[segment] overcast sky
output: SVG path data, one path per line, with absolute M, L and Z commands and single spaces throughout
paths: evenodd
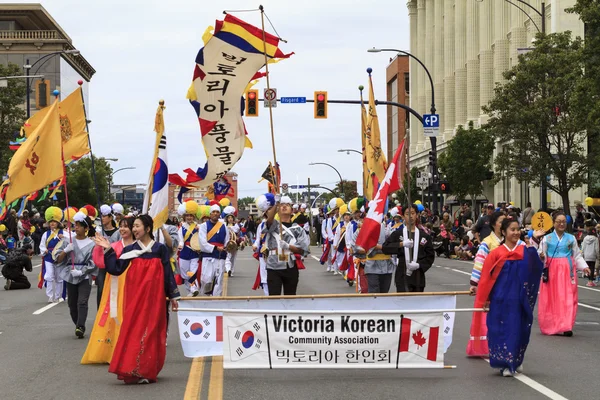
M 153 123 L 158 100 L 166 101 L 165 120 L 168 143 L 169 169 L 171 173 L 205 165 L 205 161 L 196 114 L 185 98 L 191 80 L 195 57 L 202 44 L 201 35 L 208 26 L 223 18 L 222 10 L 258 8 L 261 3 L 278 32 L 289 43 L 279 43 L 283 53 L 296 52 L 291 58 L 271 66 L 271 86 L 277 88 L 279 96 L 304 96 L 312 99 L 314 90 L 327 90 L 330 99 L 358 99 L 358 85 L 367 86 L 367 67 L 373 68 L 376 99 L 385 100 L 385 70 L 392 53 L 368 54 L 366 50 L 372 47 L 392 47 L 409 50 L 408 14 L 405 1 L 389 0 L 360 1 L 356 0 L 265 0 L 253 2 L 238 0 L 201 1 L 183 0 L 156 1 L 152 0 L 45 0 L 42 4 L 73 40 L 74 45 L 97 71 L 90 84 L 90 131 L 95 155 L 120 159 L 112 165 L 114 169 L 131 166 L 137 169 L 121 171 L 113 176 L 116 184 L 146 183 L 154 145 Z M 308 166 L 309 162 L 327 162 L 339 169 L 344 179 L 361 181 L 361 160 L 357 153 L 337 153 L 340 148 L 360 149 L 360 108 L 352 105 L 329 105 L 328 120 L 313 120 L 313 104 L 295 105 L 279 104 L 274 113 L 277 156 L 282 169 L 282 182 L 293 184 L 298 180 L 304 184 L 309 176 L 313 182 L 332 187 L 339 179 L 335 171 L 325 166 Z M 233 170 L 239 174 L 239 197 L 260 195 L 266 190 L 266 183 L 256 183 L 272 156 L 268 111 L 261 106 L 259 118 L 245 118 L 247 129 L 255 149 L 247 149 Z M 387 145 L 385 105 L 378 107 L 384 151 Z M 233 14 L 260 27 L 260 12 Z M 264 77 L 256 87 L 261 91 L 267 85 Z M 274 33 L 269 25 L 266 31 Z

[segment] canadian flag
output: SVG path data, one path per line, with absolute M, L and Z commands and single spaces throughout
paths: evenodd
M 189 316 L 180 320 L 180 328 L 179 326 L 180 336 L 182 341 L 209 342 L 223 342 L 223 316 L 201 316 L 195 317 Z
M 403 181 L 405 173 L 405 140 L 403 140 L 396 151 L 395 155 L 386 172 L 384 179 L 381 183 L 375 197 L 369 203 L 369 209 L 356 241 L 356 245 L 368 251 L 368 250 L 376 246 L 380 236 L 379 235 L 384 214 L 385 207 L 389 193 L 397 190 L 403 187 Z
M 424 363 L 429 364 L 434 363 L 443 365 L 443 353 L 444 349 L 443 342 L 443 337 L 440 337 L 440 327 L 443 327 L 442 315 L 419 315 L 412 318 L 402 318 L 401 327 L 401 335 L 399 349 L 399 360 L 408 363 Z

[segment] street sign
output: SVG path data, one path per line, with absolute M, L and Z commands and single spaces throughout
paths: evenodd
M 424 136 L 431 137 L 437 137 L 439 134 L 439 129 L 440 121 L 439 114 L 423 114 L 423 120 Z
M 286 194 L 287 194 L 289 189 L 289 185 L 287 183 L 283 183 L 282 186 L 282 192 Z
M 293 189 L 302 189 L 306 188 L 306 185 L 291 185 L 290 188 Z
M 281 103 L 284 104 L 305 103 L 306 103 L 306 97 L 281 97 L 280 100 Z
M 276 108 L 277 106 L 277 89 L 273 88 L 267 89 L 265 87 L 264 92 L 264 106 L 267 107 L 271 107 Z
M 424 190 L 429 187 L 429 183 L 428 174 L 418 171 L 417 174 L 416 185 L 423 190 Z

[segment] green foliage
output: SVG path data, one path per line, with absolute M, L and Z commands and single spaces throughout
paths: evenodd
M 503 75 L 508 82 L 495 88 L 495 97 L 483 110 L 491 117 L 486 128 L 504 145 L 502 151 L 495 159 L 496 169 L 502 171 L 508 177 L 515 177 L 521 182 L 528 182 L 533 186 L 540 186 L 541 177 L 553 176 L 547 187 L 561 196 L 564 208 L 568 210 L 569 191 L 579 187 L 587 181 L 588 167 L 591 161 L 585 151 L 588 125 L 586 119 L 592 108 L 591 96 L 584 84 L 583 44 L 581 38 L 571 39 L 570 31 L 544 36 L 538 35 L 533 51 L 519 57 L 519 63 Z
M 344 180 L 342 186 L 341 181 L 337 183 L 334 189 L 338 194 L 338 196 L 348 202 L 352 199 L 358 196 L 357 187 L 356 181 L 350 181 Z
M 453 194 L 459 199 L 464 199 L 468 194 L 473 198 L 483 193 L 483 182 L 487 179 L 486 174 L 492 167 L 492 158 L 494 146 L 494 140 L 493 136 L 483 129 L 474 129 L 473 122 L 469 122 L 468 130 L 459 125 L 455 135 L 444 152 L 440 154 L 438 161 L 440 173 L 446 176 Z
M 98 198 L 96 191 L 92 170 L 91 161 L 91 157 L 87 156 L 67 167 L 67 181 L 69 202 L 70 206 L 79 207 L 88 204 L 93 205 L 97 207 Z M 105 159 L 94 157 L 94 161 L 97 179 L 99 195 L 101 203 L 108 203 L 113 200 L 112 196 L 108 193 L 108 187 L 112 170 L 111 166 Z M 63 187 L 63 191 L 59 196 L 59 205 L 65 208 L 66 204 Z
M 582 89 L 587 89 L 586 100 L 589 106 L 587 115 L 581 115 L 588 121 L 588 149 L 590 156 L 589 164 L 590 163 L 588 187 L 588 195 L 592 197 L 597 197 L 600 192 L 600 164 L 593 160 L 597 160 L 600 152 L 600 3 L 596 0 L 577 0 L 572 8 L 565 11 L 578 14 L 581 20 L 585 25 L 585 33 L 583 53 L 583 62 L 585 66 L 582 84 Z
M 2 175 L 6 174 L 13 151 L 9 149 L 9 142 L 15 138 L 15 133 L 17 135 L 26 117 L 26 111 L 21 107 L 26 97 L 26 82 L 24 79 L 17 78 L 13 79 L 8 79 L 8 86 L 4 88 L 0 88 L 0 172 Z M 0 76 L 15 76 L 24 75 L 21 67 L 11 63 L 7 65 L 0 65 Z
M 255 198 L 250 196 L 247 196 L 240 199 L 238 199 L 238 208 L 246 207 L 247 206 L 254 203 L 255 202 Z

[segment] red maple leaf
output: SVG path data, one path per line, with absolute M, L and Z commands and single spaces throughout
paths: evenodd
M 418 347 L 422 347 L 426 343 L 426 339 L 423 335 L 421 331 L 421 329 L 414 334 L 412 336 L 414 342 Z

